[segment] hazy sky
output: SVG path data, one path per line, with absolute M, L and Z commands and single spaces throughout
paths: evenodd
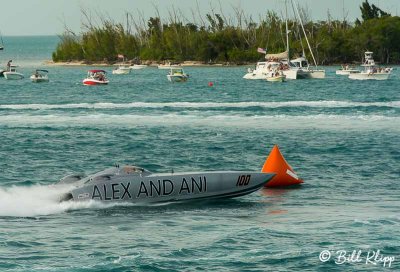
M 256 19 L 269 9 L 281 13 L 284 7 L 284 0 L 186 0 L 66 0 L 20 0 L 16 1 L 0 0 L 0 31 L 3 36 L 12 35 L 47 35 L 62 34 L 64 27 L 64 23 L 72 30 L 79 32 L 81 24 L 81 8 L 107 14 L 116 21 L 125 22 L 125 12 L 131 12 L 136 15 L 138 10 L 147 18 L 155 15 L 155 5 L 159 10 L 161 17 L 167 17 L 172 7 L 179 9 L 191 20 L 193 10 L 197 11 L 197 4 L 202 15 L 206 14 L 213 6 L 216 13 L 220 13 L 220 5 L 226 17 L 234 16 L 234 7 L 240 7 L 246 14 L 251 15 Z M 314 20 L 326 19 L 328 10 L 333 18 L 342 18 L 345 13 L 348 19 L 353 21 L 360 16 L 359 6 L 363 0 L 298 0 L 302 6 L 306 6 Z M 395 15 L 400 11 L 400 0 L 370 0 L 368 1 Z

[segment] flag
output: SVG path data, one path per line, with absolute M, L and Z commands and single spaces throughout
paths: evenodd
M 124 55 L 120 54 L 118 54 L 117 57 L 123 59 L 124 59 Z
M 266 54 L 266 50 L 262 48 L 258 48 L 257 51 L 257 52 L 261 53 Z

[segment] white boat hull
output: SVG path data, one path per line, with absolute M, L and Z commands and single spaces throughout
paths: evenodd
M 355 73 L 349 74 L 349 79 L 358 80 L 386 80 L 389 78 L 390 74 L 391 73 L 366 73 L 363 72 L 359 73 Z
M 147 65 L 133 65 L 128 68 L 135 70 L 143 69 L 147 67 Z
M 112 74 L 116 74 L 120 75 L 125 74 L 130 74 L 131 70 L 130 68 L 125 68 L 121 69 L 116 69 L 112 71 Z
M 336 75 L 348 75 L 354 73 L 360 73 L 360 70 L 337 70 L 336 73 Z
M 49 80 L 47 76 L 40 77 L 40 76 L 38 77 L 34 75 L 33 74 L 30 78 L 32 82 L 37 83 L 45 82 L 49 82 Z
M 20 73 L 16 72 L 4 72 L 3 74 L 6 79 L 9 80 L 19 80 L 24 78 L 24 75 Z
M 90 79 L 84 79 L 83 82 L 83 84 L 88 86 L 93 85 L 106 85 L 110 82 L 108 80 L 100 81 L 102 80 Z
M 269 82 L 284 82 L 286 78 L 286 76 L 284 75 L 280 76 L 268 77 L 265 79 Z
M 159 64 L 158 69 L 168 69 L 175 68 L 179 68 L 182 66 L 178 65 L 160 65 Z
M 286 77 L 286 79 L 289 79 L 294 80 L 298 78 L 298 70 L 294 70 L 290 69 L 291 70 L 284 70 L 282 71 L 283 73 Z
M 167 75 L 168 80 L 171 82 L 182 82 L 187 81 L 188 77 L 185 75 Z
M 325 70 L 309 70 L 310 74 L 309 73 L 310 77 L 310 78 L 315 79 L 321 79 L 325 78 Z

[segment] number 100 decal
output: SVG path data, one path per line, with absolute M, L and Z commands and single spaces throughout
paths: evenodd
M 251 175 L 240 175 L 238 178 L 236 185 L 237 186 L 244 186 L 248 185 L 250 181 Z

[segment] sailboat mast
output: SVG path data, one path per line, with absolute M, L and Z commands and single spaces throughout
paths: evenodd
M 289 64 L 290 59 L 289 48 L 289 36 L 288 21 L 288 17 L 287 4 L 287 0 L 285 0 L 285 4 L 286 16 L 285 25 L 286 23 L 286 34 L 287 50 L 286 48 L 287 52 L 288 60 L 287 60 Z
M 298 10 L 298 7 L 297 4 L 295 8 L 297 16 L 302 28 L 303 32 L 304 35 L 309 49 L 313 59 L 315 67 L 317 68 L 317 64 L 312 50 L 308 39 L 305 31 L 303 23 Z M 293 1 L 295 0 L 291 0 Z M 293 5 L 293 2 L 292 3 Z

